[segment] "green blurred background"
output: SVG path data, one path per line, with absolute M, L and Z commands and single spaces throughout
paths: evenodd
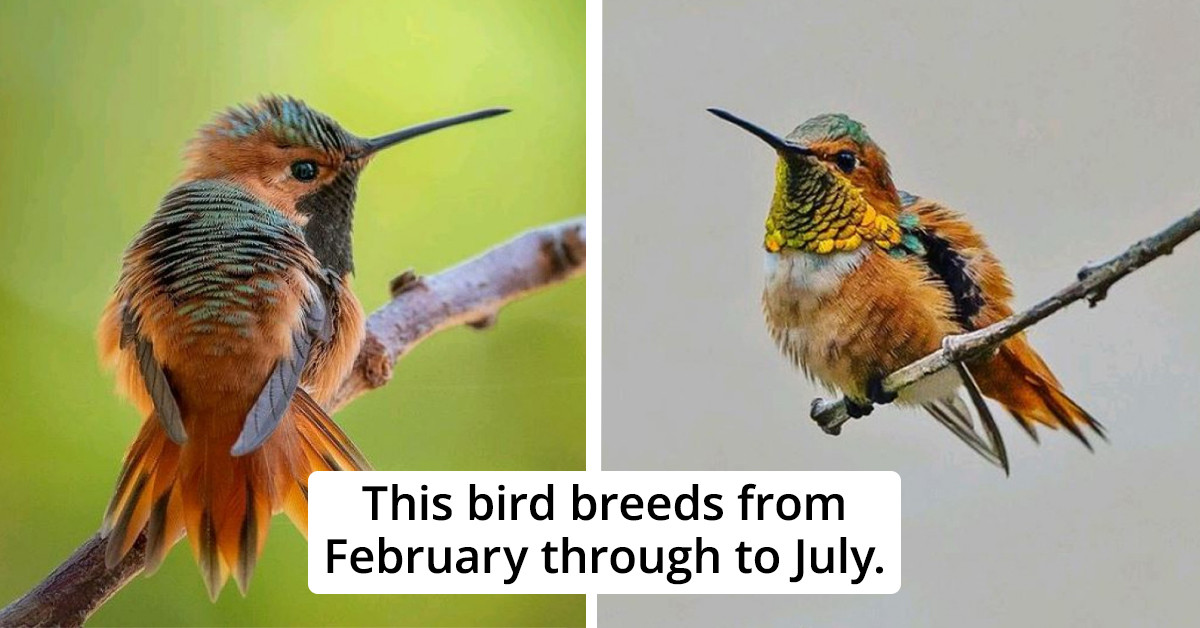
M 362 177 L 356 223 L 356 290 L 368 312 L 385 301 L 389 279 L 407 267 L 431 274 L 528 228 L 584 212 L 584 3 L 534 0 L 464 1 L 109 2 L 4 0 L 0 2 L 0 397 L 5 416 L 0 451 L 0 606 L 25 591 L 96 530 L 138 416 L 112 393 L 112 380 L 95 363 L 93 328 L 118 272 L 121 252 L 177 175 L 183 142 L 218 109 L 270 92 L 297 95 L 359 134 L 378 134 L 412 123 L 489 106 L 512 107 L 508 116 L 431 135 L 379 156 Z M 392 384 L 359 400 L 336 417 L 377 468 L 389 470 L 584 469 L 584 284 L 576 280 L 511 305 L 487 333 L 461 329 L 438 335 L 401 361 Z M 189 551 L 179 545 L 156 575 L 135 580 L 93 617 L 92 625 L 584 625 L 584 596 L 317 596 L 307 591 L 305 541 L 282 516 L 276 521 L 247 599 L 230 584 L 216 604 L 209 602 Z

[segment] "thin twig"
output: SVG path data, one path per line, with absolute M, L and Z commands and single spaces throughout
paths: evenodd
M 1135 243 L 1119 255 L 1103 263 L 1087 265 L 1078 272 L 1078 279 L 1050 297 L 1025 310 L 982 329 L 944 338 L 943 348 L 892 373 L 883 382 L 884 391 L 895 393 L 958 362 L 989 354 L 1006 340 L 1078 300 L 1087 299 L 1092 307 L 1105 298 L 1110 287 L 1122 278 L 1160 256 L 1170 254 L 1175 247 L 1200 229 L 1200 208 L 1159 233 Z M 836 435 L 850 418 L 842 400 L 830 401 L 818 398 L 813 400 L 810 415 L 826 433 Z
M 538 290 L 584 273 L 586 262 L 586 227 L 583 217 L 531 230 L 476 257 L 432 276 L 418 279 L 410 270 L 392 282 L 393 299 L 370 316 L 366 323 L 367 334 L 355 367 L 342 386 L 332 405 L 335 411 L 367 391 L 388 383 L 394 362 L 426 338 L 442 330 L 465 324 L 477 327 L 494 320 L 500 307 Z M 111 569 L 105 567 L 105 540 L 96 533 L 31 591 L 0 610 L 0 626 L 79 626 L 119 590 L 143 571 L 145 537 L 140 537 L 122 561 Z

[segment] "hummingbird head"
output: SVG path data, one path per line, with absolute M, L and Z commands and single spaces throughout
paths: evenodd
M 421 124 L 373 138 L 362 138 L 348 132 L 330 117 L 315 110 L 298 99 L 266 95 L 253 104 L 231 107 L 199 130 L 188 146 L 183 180 L 220 179 L 239 185 L 304 228 L 306 239 L 323 266 L 342 274 L 352 272 L 351 230 L 358 175 L 378 151 L 438 129 L 507 113 L 508 109 L 490 109 Z
M 823 114 L 805 121 L 784 138 L 723 110 L 709 109 L 711 113 L 755 135 L 774 149 L 778 156 L 775 193 L 766 221 L 765 249 L 772 252 L 788 249 L 821 254 L 854 250 L 865 244 L 889 249 L 900 241 L 901 232 L 896 222 L 899 212 L 899 199 L 884 152 L 869 136 L 862 124 L 843 114 Z

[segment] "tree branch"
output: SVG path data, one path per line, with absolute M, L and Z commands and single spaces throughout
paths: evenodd
M 586 256 L 586 228 L 584 218 L 580 217 L 565 222 L 534 229 L 454 267 L 424 279 L 408 271 L 392 282 L 393 299 L 367 318 L 365 340 L 354 368 L 331 404 L 335 412 L 366 391 L 385 385 L 391 379 L 393 363 L 422 341 L 440 331 L 464 324 L 482 328 L 490 325 L 501 307 L 533 292 L 584 273 Z M 96 533 L 32 590 L 0 611 L 0 626 L 79 626 L 105 602 L 143 570 L 145 538 L 141 536 L 121 562 L 109 570 L 105 565 L 105 541 Z
M 990 353 L 1005 341 L 1078 300 L 1086 299 L 1092 307 L 1105 298 L 1110 287 L 1122 278 L 1160 256 L 1170 254 L 1175 247 L 1200 229 L 1200 208 L 1159 233 L 1135 243 L 1119 255 L 1103 263 L 1086 265 L 1078 273 L 1078 279 L 1048 298 L 1023 311 L 982 329 L 944 338 L 943 348 L 892 373 L 883 382 L 883 390 L 895 393 L 958 362 L 967 361 Z M 831 401 L 817 398 L 812 401 L 810 416 L 828 434 L 837 435 L 849 418 L 843 400 Z
M 501 307 L 530 293 L 584 272 L 586 251 L 584 218 L 577 218 L 566 222 L 529 231 L 449 270 L 430 277 L 418 277 L 409 270 L 392 281 L 393 300 L 372 314 L 366 322 L 367 335 L 354 368 L 331 403 L 335 412 L 363 393 L 386 384 L 392 376 L 392 366 L 401 357 L 426 338 L 442 330 L 466 324 L 476 327 L 488 327 Z

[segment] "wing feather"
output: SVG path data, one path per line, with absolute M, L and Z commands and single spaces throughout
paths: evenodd
M 241 432 L 230 453 L 235 456 L 245 455 L 258 449 L 274 431 L 289 407 L 298 387 L 302 373 L 309 359 L 315 339 L 323 337 L 327 334 L 329 319 L 325 299 L 320 290 L 314 287 L 311 298 L 305 308 L 302 323 L 292 333 L 292 355 L 279 360 L 266 381 L 262 390 L 247 415 Z
M 176 444 L 184 444 L 187 440 L 187 436 L 178 402 L 171 387 L 167 374 L 154 356 L 153 345 L 149 339 L 139 334 L 137 320 L 127 308 L 123 308 L 120 346 L 124 347 L 133 344 L 143 382 L 154 404 L 155 413 L 169 438 Z
M 920 255 L 933 277 L 945 286 L 955 306 L 955 320 L 966 330 L 974 330 L 1001 320 L 1013 313 L 1009 304 L 1013 293 L 1009 279 L 979 233 L 957 212 L 933 201 L 901 192 L 903 210 L 900 221 L 906 237 L 902 240 L 906 252 Z

